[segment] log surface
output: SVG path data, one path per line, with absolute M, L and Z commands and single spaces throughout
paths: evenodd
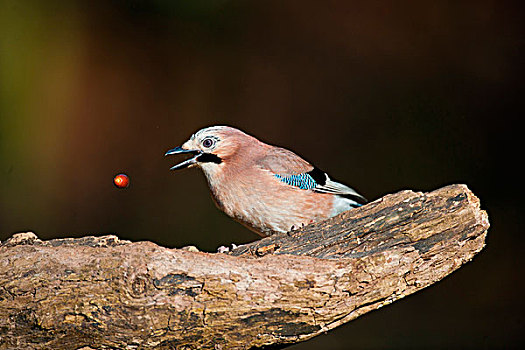
M 73 238 L 41 241 L 32 233 L 17 234 L 0 245 L 0 349 L 254 349 L 269 345 L 285 345 L 308 339 L 428 286 L 443 278 L 471 259 L 483 248 L 489 224 L 486 212 L 480 209 L 479 201 L 465 185 L 451 185 L 429 193 L 402 191 L 322 222 L 285 234 L 272 236 L 237 248 L 228 254 L 195 252 L 164 248 L 150 242 L 133 242 L 119 240 L 116 236 Z

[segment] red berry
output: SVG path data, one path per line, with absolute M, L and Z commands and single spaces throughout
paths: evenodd
M 129 178 L 127 175 L 123 174 L 119 174 L 114 177 L 114 184 L 119 188 L 127 188 L 129 185 Z

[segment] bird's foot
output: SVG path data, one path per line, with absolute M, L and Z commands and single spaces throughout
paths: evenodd
M 238 246 L 232 242 L 231 247 L 221 246 L 217 248 L 217 253 L 223 253 L 225 254 L 237 248 Z

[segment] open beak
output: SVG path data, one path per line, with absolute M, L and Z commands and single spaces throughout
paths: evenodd
M 170 155 L 177 154 L 181 154 L 188 153 L 193 155 L 195 156 L 182 162 L 170 168 L 170 170 L 176 170 L 185 168 L 197 163 L 197 158 L 203 153 L 199 150 L 190 150 L 184 149 L 180 147 L 175 147 L 165 153 L 165 156 Z

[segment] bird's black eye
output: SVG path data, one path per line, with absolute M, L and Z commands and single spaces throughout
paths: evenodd
M 209 148 L 213 146 L 215 144 L 215 140 L 211 138 L 206 138 L 202 141 L 202 145 L 206 148 Z

